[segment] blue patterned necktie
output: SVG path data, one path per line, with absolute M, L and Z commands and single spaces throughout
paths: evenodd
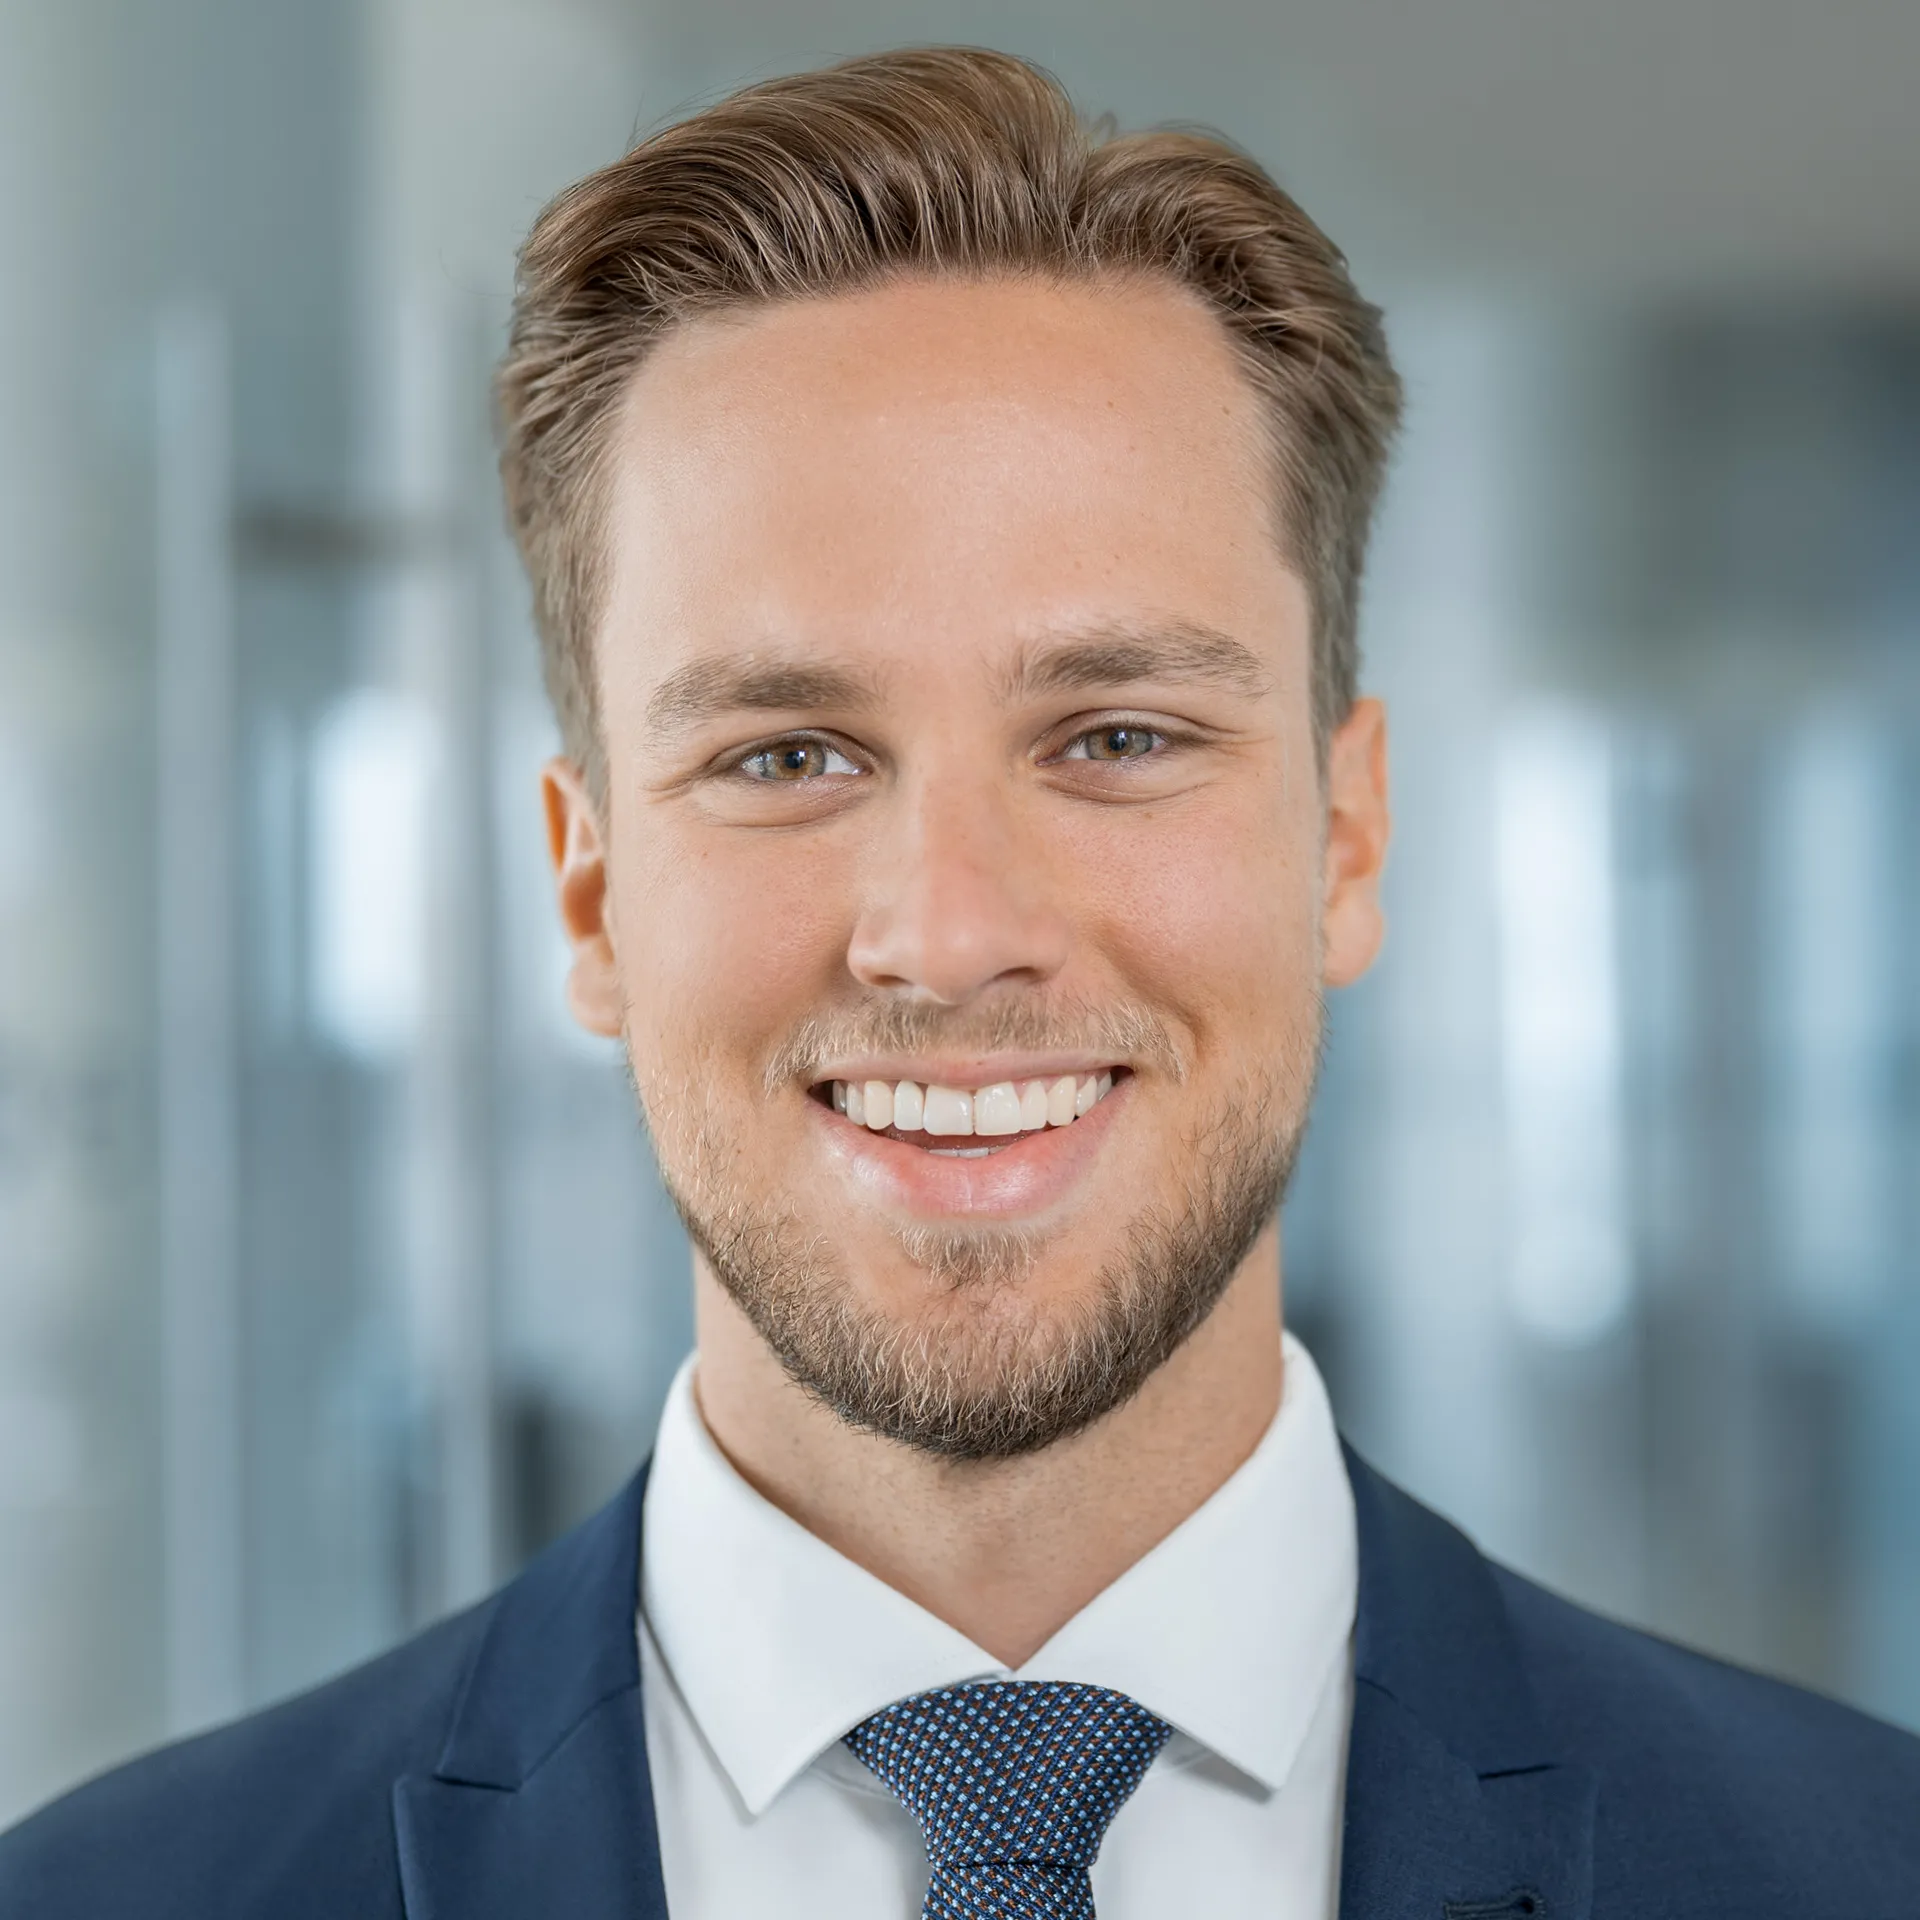
M 1099 1687 L 1058 1683 L 998 1682 L 934 1690 L 902 1700 L 857 1725 L 844 1742 L 911 1812 L 922 1828 L 932 1869 L 922 1920 L 1094 1920 L 1089 1869 L 1112 1818 L 1140 1781 L 1172 1729 L 1125 1695 Z

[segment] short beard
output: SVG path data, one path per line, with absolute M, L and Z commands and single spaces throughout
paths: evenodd
M 699 1180 L 718 1204 L 699 1204 L 662 1160 L 667 1187 L 696 1247 L 795 1383 L 844 1421 L 929 1455 L 970 1462 L 1030 1455 L 1086 1428 L 1127 1402 L 1208 1317 L 1281 1202 L 1297 1155 L 1317 1062 L 1318 1031 L 1270 1083 L 1244 1089 L 1183 1144 L 1181 1162 L 1194 1170 L 1180 1205 L 1147 1208 L 1135 1219 L 1126 1249 L 1105 1267 L 1090 1300 L 1053 1325 L 1030 1312 L 1022 1286 L 1045 1256 L 1046 1235 L 1016 1228 L 913 1228 L 898 1236 L 903 1255 L 944 1291 L 945 1301 L 917 1324 L 905 1325 L 855 1303 L 838 1250 L 787 1213 L 758 1207 L 731 1182 Z M 711 1138 L 693 1141 L 692 1165 L 711 1175 L 726 1158 Z

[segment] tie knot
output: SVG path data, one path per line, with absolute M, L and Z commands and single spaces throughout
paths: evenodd
M 868 1718 L 845 1736 L 845 1743 L 916 1817 L 935 1868 L 966 1864 L 1021 1863 L 1083 1869 L 1093 1861 L 1113 1815 L 1138 1784 L 1172 1730 L 1130 1698 L 1107 1688 L 1063 1683 L 995 1682 L 936 1690 L 909 1697 Z

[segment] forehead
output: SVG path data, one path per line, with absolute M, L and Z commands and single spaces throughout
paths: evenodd
M 642 689 L 703 656 L 817 646 L 887 667 L 944 672 L 972 661 L 1003 677 L 1007 655 L 1050 631 L 1189 623 L 1288 651 L 1304 618 L 1303 592 L 1276 542 L 1269 444 L 1260 407 L 1218 322 L 1189 296 L 1161 283 L 1079 284 L 915 282 L 692 323 L 667 340 L 639 372 L 615 429 L 609 497 L 607 593 L 598 649 L 603 691 L 614 706 L 622 682 Z

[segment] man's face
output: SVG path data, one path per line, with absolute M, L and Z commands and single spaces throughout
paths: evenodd
M 799 1380 L 855 1421 L 950 1454 L 1021 1452 L 1098 1417 L 1166 1357 L 1245 1263 L 1269 1222 L 1311 1095 L 1322 985 L 1357 975 L 1379 939 L 1373 884 L 1386 834 L 1378 711 L 1363 705 L 1333 745 L 1329 814 L 1309 725 L 1309 597 L 1276 538 L 1270 465 L 1258 405 L 1214 319 L 1169 287 L 919 283 L 697 323 L 670 339 L 643 367 L 617 428 L 609 493 L 608 592 L 596 649 L 608 784 L 601 818 L 563 766 L 548 791 L 579 1017 L 624 1039 L 665 1175 L 705 1260 Z

